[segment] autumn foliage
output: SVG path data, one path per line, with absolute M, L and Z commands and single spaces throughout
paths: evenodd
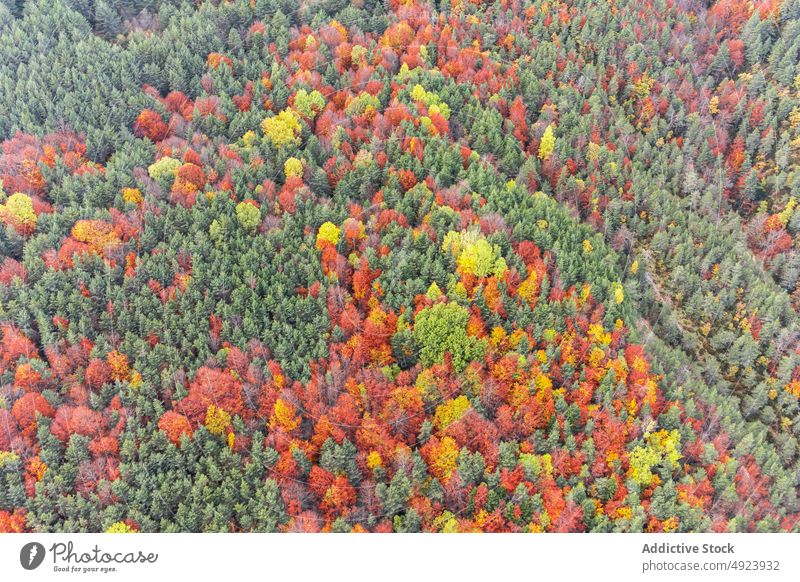
M 789 26 L 779 3 L 722 0 L 688 10 L 682 3 L 449 2 L 410 1 L 308 9 L 261 21 L 262 3 L 209 3 L 201 9 L 218 16 L 227 33 L 217 40 L 217 26 L 192 29 L 191 44 L 169 54 L 170 71 L 143 64 L 124 128 L 85 131 L 4 135 L 0 163 L 0 478 L 0 532 L 51 530 L 67 524 L 108 532 L 203 530 L 430 532 L 798 531 L 800 516 L 797 485 L 800 385 L 800 225 L 796 171 L 800 139 L 800 78 L 788 47 L 781 65 L 767 54 Z M 176 28 L 184 13 L 155 23 L 145 39 Z M 375 15 L 367 27 L 348 12 Z M 133 29 L 147 20 L 144 13 L 124 22 Z

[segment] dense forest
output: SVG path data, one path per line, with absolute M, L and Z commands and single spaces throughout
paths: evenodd
M 0 527 L 1 532 L 240 532 L 800 532 L 800 0 L 205 0 L 0 0 Z

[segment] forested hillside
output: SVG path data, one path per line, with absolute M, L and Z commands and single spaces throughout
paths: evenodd
M 574 0 L 383 0 L 0 0 L 0 497 L 0 531 L 665 532 L 800 531 L 800 0 Z

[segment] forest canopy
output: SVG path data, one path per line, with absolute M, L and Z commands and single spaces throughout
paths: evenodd
M 0 397 L 0 532 L 312 532 L 800 532 L 800 0 L 496 0 L 376 0 L 301 2 L 286 0 L 0 0 Z

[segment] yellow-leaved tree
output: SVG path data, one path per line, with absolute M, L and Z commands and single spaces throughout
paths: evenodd
M 643 486 L 649 486 L 655 477 L 651 471 L 656 466 L 661 465 L 671 469 L 679 468 L 678 461 L 681 457 L 680 448 L 680 433 L 676 430 L 669 431 L 660 430 L 651 434 L 646 434 L 646 444 L 638 446 L 631 451 L 629 459 L 630 477 Z
M 275 116 L 264 119 L 262 123 L 262 129 L 264 133 L 270 140 L 275 147 L 280 148 L 293 143 L 300 145 L 299 135 L 301 131 L 301 125 L 299 115 L 291 109 L 284 109 Z
M 292 177 L 297 177 L 302 175 L 303 171 L 303 164 L 301 160 L 297 158 L 293 157 L 289 157 L 284 163 L 284 173 L 287 178 Z
M 309 93 L 304 89 L 300 89 L 294 96 L 294 106 L 301 115 L 309 118 L 313 118 L 325 108 L 325 101 L 323 96 L 318 90 L 314 90 Z
M 237 220 L 244 230 L 251 233 L 256 231 L 261 222 L 261 210 L 254 204 L 252 200 L 247 200 L 237 204 L 236 211 Z
M 295 413 L 295 407 L 289 402 L 279 398 L 275 403 L 274 408 L 274 412 L 270 418 L 269 425 L 271 429 L 280 428 L 288 432 L 290 432 L 300 426 L 301 420 Z
M 206 429 L 211 433 L 220 436 L 227 433 L 232 426 L 230 414 L 223 409 L 210 404 L 207 409 L 205 423 Z
M 0 219 L 9 224 L 22 234 L 30 234 L 35 230 L 37 219 L 33 206 L 32 199 L 25 194 L 17 192 L 11 195 L 8 199 L 5 205 L 0 205 Z
M 548 125 L 543 135 L 539 146 L 538 157 L 543 160 L 547 160 L 551 156 L 554 149 L 555 141 L 555 137 L 553 131 L 552 126 Z
M 461 272 L 481 277 L 492 275 L 501 276 L 507 269 L 505 259 L 501 256 L 499 246 L 490 244 L 480 232 L 471 230 L 459 232 L 455 231 L 448 232 L 444 239 L 442 246 L 442 251 L 451 253 L 455 256 L 458 267 Z
M 138 533 L 136 529 L 133 528 L 127 524 L 123 521 L 119 521 L 114 523 L 106 529 L 105 533 Z
M 337 245 L 340 239 L 341 229 L 331 222 L 325 222 L 320 227 L 316 239 L 316 247 L 319 249 L 323 248 L 326 243 Z

